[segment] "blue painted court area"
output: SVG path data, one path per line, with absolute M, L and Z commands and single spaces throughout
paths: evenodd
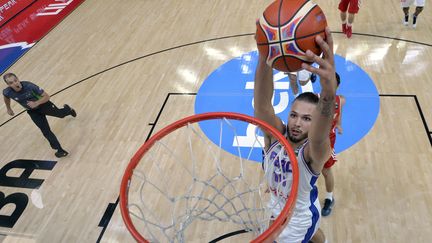
M 23 55 L 30 49 L 30 46 L 25 45 L 23 46 L 19 43 L 15 44 L 7 45 L 0 47 L 0 73 L 2 73 L 5 71 L 12 65 Z
M 203 83 L 197 94 L 195 104 L 195 113 L 222 111 L 236 112 L 253 116 L 253 82 L 258 55 L 257 51 L 252 51 L 225 63 L 211 73 Z M 344 151 L 358 142 L 368 133 L 373 126 L 378 116 L 380 103 L 377 89 L 372 79 L 360 67 L 340 56 L 336 55 L 335 59 L 337 72 L 341 75 L 341 84 L 337 93 L 346 97 L 346 102 L 342 111 L 342 119 L 343 135 L 337 135 L 335 148 L 337 153 Z M 239 148 L 242 156 L 246 158 L 252 146 L 259 146 L 252 143 L 256 133 L 261 133 L 253 126 L 242 122 L 234 123 L 236 129 L 237 137 L 228 129 L 224 129 L 222 148 L 230 153 L 238 155 Z M 274 85 L 275 89 L 273 105 L 276 113 L 283 121 L 287 121 L 288 113 L 294 96 L 289 86 L 289 81 L 286 75 L 281 72 L 274 70 Z M 219 145 L 219 123 L 211 122 L 200 123 L 201 128 L 209 139 Z M 304 86 L 302 91 L 320 92 L 319 79 L 314 84 Z M 254 149 L 251 159 L 261 162 L 261 149 Z

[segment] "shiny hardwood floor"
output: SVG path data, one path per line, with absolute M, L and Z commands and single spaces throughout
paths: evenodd
M 159 117 L 154 131 L 173 121 L 193 113 L 194 96 L 173 97 L 165 103 L 168 93 L 196 93 L 204 79 L 218 67 L 227 61 L 242 54 L 257 49 L 253 38 L 255 20 L 270 1 L 229 0 L 207 1 L 191 0 L 143 1 L 87 0 L 8 70 L 17 74 L 21 79 L 36 82 L 54 97 L 50 100 L 59 105 L 68 103 L 78 111 L 77 118 L 49 119 L 53 130 L 70 155 L 62 159 L 55 158 L 47 143 L 26 114 L 17 114 L 23 109 L 13 102 L 16 117 L 10 121 L 4 105 L 0 103 L 1 166 L 18 159 L 58 161 L 51 171 L 35 170 L 31 177 L 44 179 L 43 185 L 35 189 L 0 187 L 5 196 L 18 192 L 28 195 L 30 201 L 14 228 L 0 228 L 0 239 L 6 242 L 134 242 L 123 224 L 117 205 L 106 229 L 98 226 L 108 206 L 115 203 L 118 197 L 121 177 L 130 158 L 152 130 L 151 124 Z M 417 29 L 402 26 L 402 13 L 398 0 L 364 1 L 354 23 L 352 39 L 348 39 L 341 33 L 337 1 L 316 0 L 327 16 L 329 25 L 334 32 L 335 52 L 360 66 L 374 81 L 380 95 L 380 112 L 374 127 L 359 143 L 339 155 L 339 161 L 334 168 L 336 205 L 331 216 L 322 219 L 321 225 L 330 242 L 429 242 L 432 238 L 432 142 L 432 97 L 430 89 L 432 62 L 432 16 L 428 5 L 419 18 Z M 9 205 L 0 210 L 6 215 L 14 210 Z M 21 171 L 10 171 L 9 176 L 19 176 Z M 323 179 L 319 179 L 320 192 L 324 191 Z

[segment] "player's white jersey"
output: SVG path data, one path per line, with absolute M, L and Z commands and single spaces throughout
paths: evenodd
M 308 242 L 319 227 L 320 207 L 318 197 L 318 191 L 315 184 L 319 175 L 313 173 L 308 166 L 304 158 L 304 148 L 307 142 L 296 151 L 299 169 L 299 184 L 297 200 L 292 217 L 288 225 L 279 237 L 279 242 Z M 266 179 L 272 194 L 268 207 L 272 208 L 273 216 L 278 216 L 283 208 L 291 190 L 292 180 L 292 167 L 288 156 L 282 146 L 279 142 L 274 142 L 266 152 L 264 156 L 264 167 Z

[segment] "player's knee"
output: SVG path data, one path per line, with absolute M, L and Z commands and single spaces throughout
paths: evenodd
M 328 174 L 328 169 L 324 168 L 323 167 L 322 173 L 325 178 L 327 177 L 329 173 Z
M 422 12 L 424 7 L 420 6 L 417 6 L 416 8 L 416 12 L 417 14 L 421 12 Z

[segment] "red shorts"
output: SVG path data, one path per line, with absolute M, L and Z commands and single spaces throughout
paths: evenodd
M 354 14 L 358 13 L 360 6 L 361 0 L 341 0 L 339 4 L 338 9 L 342 12 L 347 12 L 348 9 L 348 13 Z
M 327 169 L 333 166 L 337 161 L 336 154 L 335 155 L 335 151 L 336 150 L 332 149 L 332 153 L 330 158 L 328 160 L 324 165 L 324 168 Z
M 332 152 L 331 156 L 328 160 L 324 165 L 324 168 L 328 169 L 329 168 L 333 166 L 337 161 L 337 160 L 334 148 L 335 143 L 336 139 L 336 134 L 332 132 L 330 135 L 330 137 Z

